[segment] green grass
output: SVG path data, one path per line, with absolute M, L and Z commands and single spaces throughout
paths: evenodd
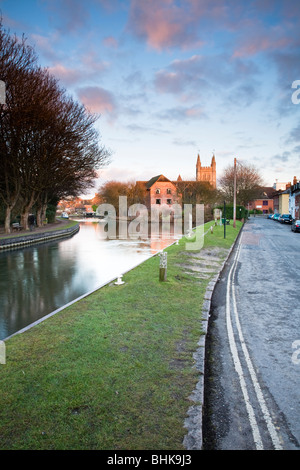
M 198 374 L 194 366 L 193 352 L 197 350 L 197 343 L 201 334 L 201 309 L 204 295 L 209 279 L 201 280 L 190 274 L 183 273 L 180 264 L 185 256 L 185 238 L 168 248 L 167 282 L 158 282 L 159 259 L 156 255 L 122 277 L 126 284 L 120 286 L 108 285 L 24 333 L 15 336 L 6 341 L 6 365 L 0 365 L 1 408 L 0 413 L 0 449 L 45 449 L 152 450 L 183 449 L 183 438 L 187 431 L 184 426 L 188 408 L 193 404 L 189 398 L 197 383 Z M 230 226 L 226 227 L 227 237 L 223 237 L 223 227 L 214 227 L 214 234 L 206 234 L 204 247 L 220 247 L 229 249 L 242 225 L 238 221 L 236 230 Z

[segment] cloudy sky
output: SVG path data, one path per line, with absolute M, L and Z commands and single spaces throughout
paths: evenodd
M 60 80 L 61 86 L 92 111 L 100 114 L 98 124 L 103 144 L 112 151 L 112 160 L 108 168 L 102 171 L 98 184 L 108 180 L 147 180 L 160 173 L 171 179 L 177 179 L 179 174 L 185 179 L 195 178 L 195 165 L 198 152 L 203 165 L 210 165 L 213 152 L 216 157 L 218 178 L 224 168 L 233 163 L 235 156 L 239 162 L 254 164 L 260 171 L 267 185 L 273 185 L 275 181 L 288 182 L 295 176 L 300 179 L 300 4 L 297 0 L 0 0 L 0 8 L 5 28 L 18 35 L 24 33 L 38 54 L 40 64 L 47 67 Z

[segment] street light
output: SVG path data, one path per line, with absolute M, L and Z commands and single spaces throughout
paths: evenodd
M 233 213 L 233 227 L 236 228 L 236 158 L 234 158 L 234 196 Z

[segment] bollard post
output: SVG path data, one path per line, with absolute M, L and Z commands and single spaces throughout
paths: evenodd
M 5 343 L 4 341 L 0 341 L 0 364 L 6 364 L 6 348 Z
M 160 258 L 159 275 L 159 281 L 164 282 L 162 281 L 166 281 L 167 275 L 167 253 L 162 251 L 162 252 L 159 253 Z
M 123 285 L 124 283 L 123 279 L 122 281 L 123 275 L 119 275 L 116 282 L 113 284 L 118 285 Z

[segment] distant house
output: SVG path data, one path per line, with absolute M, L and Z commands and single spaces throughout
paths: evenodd
M 262 189 L 260 197 L 248 203 L 248 210 L 250 211 L 254 210 L 261 211 L 265 214 L 274 212 L 274 200 L 273 198 L 275 193 L 274 188 L 270 187 L 264 187 Z
M 78 214 L 84 214 L 86 212 L 85 207 L 82 203 L 79 203 L 75 205 L 75 212 Z
M 291 185 L 289 182 L 286 186 L 285 190 L 283 190 L 275 191 L 273 197 L 274 212 L 277 213 L 281 214 L 285 214 L 289 213 L 289 209 L 290 189 Z
M 279 195 L 279 214 L 288 214 L 289 212 L 289 203 L 290 193 L 290 189 L 288 188 L 280 194 Z
M 170 207 L 179 200 L 177 192 L 177 189 L 175 184 L 163 175 L 162 174 L 152 178 L 147 182 L 141 181 L 137 181 L 137 185 L 144 189 L 145 193 L 145 204 L 148 210 L 154 205 L 161 206 L 166 205 Z
M 86 214 L 87 213 L 92 213 L 94 212 L 92 206 L 93 205 L 89 205 L 85 204 L 84 206 Z
M 300 209 L 299 211 L 300 205 L 300 182 L 297 182 L 297 178 L 295 177 L 294 176 L 293 184 L 290 188 L 289 203 L 289 212 L 292 216 L 293 218 L 298 219 L 300 218 Z

